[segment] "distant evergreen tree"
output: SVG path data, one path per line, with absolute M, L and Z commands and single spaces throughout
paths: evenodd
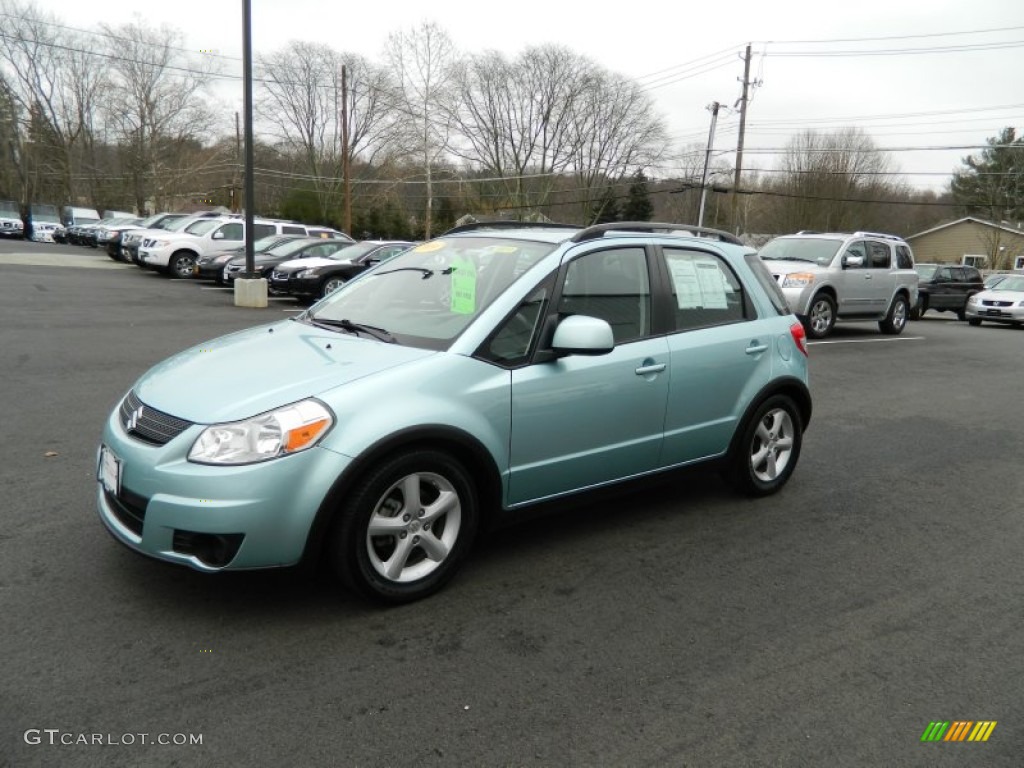
M 618 221 L 620 220 L 619 207 L 614 191 L 613 187 L 607 187 L 601 197 L 592 205 L 590 218 L 592 224 L 599 224 Z
M 630 221 L 650 221 L 653 215 L 654 208 L 649 196 L 647 185 L 647 179 L 642 170 L 635 173 L 629 189 L 628 198 L 623 206 L 622 213 L 623 220 Z
M 1024 138 L 1017 138 L 1014 127 L 1007 127 L 1002 130 L 999 136 L 986 140 L 989 146 L 980 152 L 980 156 L 970 156 L 963 159 L 964 167 L 955 173 L 950 188 L 955 201 L 964 208 L 969 215 L 978 216 L 997 223 L 1005 219 L 1015 222 L 1024 220 Z

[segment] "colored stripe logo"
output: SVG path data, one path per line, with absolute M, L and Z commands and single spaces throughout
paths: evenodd
M 931 721 L 919 740 L 923 742 L 954 741 L 959 742 L 967 741 L 976 742 L 988 741 L 998 721 Z

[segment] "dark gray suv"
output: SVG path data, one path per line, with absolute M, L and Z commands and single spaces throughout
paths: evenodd
M 946 311 L 955 312 L 959 320 L 965 320 L 965 310 L 968 299 L 973 295 L 985 289 L 983 278 L 979 271 L 972 266 L 960 265 L 918 263 L 915 268 L 919 276 L 918 301 L 912 309 L 910 318 L 917 321 L 928 310 Z

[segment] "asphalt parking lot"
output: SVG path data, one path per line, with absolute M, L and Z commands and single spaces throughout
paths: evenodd
M 832 338 L 811 346 L 813 416 L 796 473 L 781 494 L 757 502 L 736 497 L 713 475 L 699 471 L 564 509 L 501 530 L 482 543 L 454 583 L 427 601 L 389 610 L 361 603 L 324 578 L 291 571 L 207 576 L 143 559 L 114 543 L 95 513 L 95 458 L 102 422 L 138 375 L 173 352 L 232 330 L 284 319 L 300 307 L 285 299 L 260 310 L 234 308 L 228 292 L 119 265 L 92 249 L 0 242 L 0 331 L 3 443 L 0 476 L 0 766 L 273 765 L 388 766 L 728 766 L 1020 765 L 1024 747 L 1022 595 L 1024 408 L 1024 330 L 957 323 L 950 314 L 930 314 L 897 337 L 882 337 L 872 324 L 841 324 Z M 986 743 L 921 743 L 922 732 L 934 720 L 998 721 Z

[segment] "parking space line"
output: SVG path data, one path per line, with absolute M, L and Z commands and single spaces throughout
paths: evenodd
M 202 290 L 228 291 L 232 291 L 234 289 L 230 287 L 220 286 L 197 286 Z
M 864 343 L 874 343 L 891 342 L 908 341 L 925 340 L 925 337 L 898 337 L 895 338 L 850 339 L 829 340 L 813 341 L 808 341 L 806 345 L 835 344 Z

